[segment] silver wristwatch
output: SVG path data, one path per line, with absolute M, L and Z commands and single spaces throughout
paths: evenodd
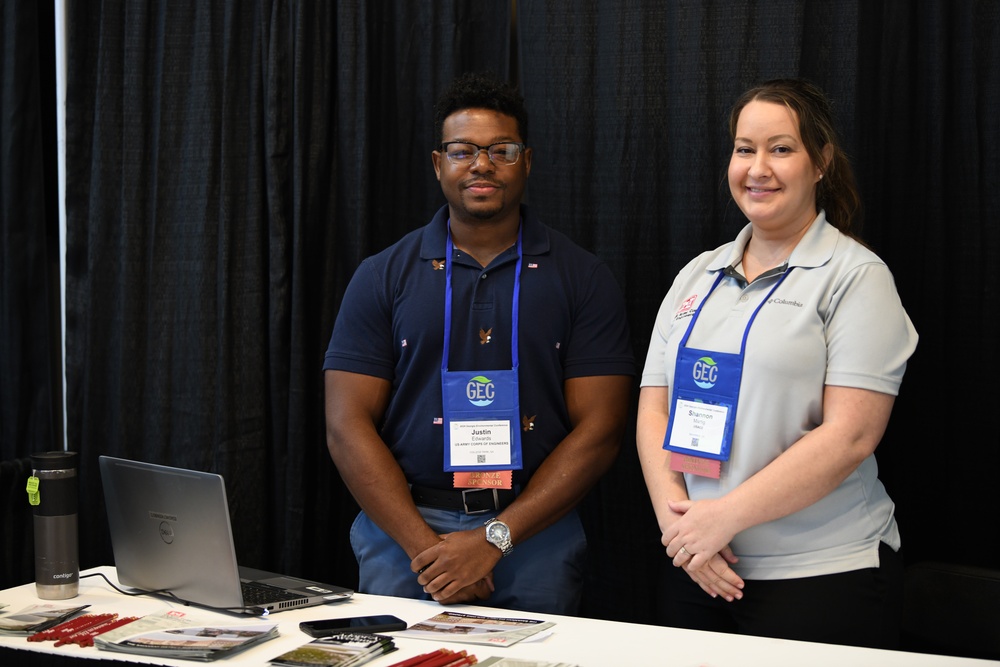
M 513 547 L 511 540 L 509 526 L 505 523 L 494 518 L 489 520 L 485 523 L 486 535 L 486 540 L 501 550 L 503 556 L 507 556 L 512 551 Z

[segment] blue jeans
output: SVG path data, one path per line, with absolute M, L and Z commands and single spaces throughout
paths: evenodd
M 578 513 L 572 511 L 555 524 L 527 540 L 516 545 L 511 553 L 500 560 L 494 570 L 495 591 L 489 599 L 475 604 L 518 610 L 567 615 L 578 614 L 586 556 L 586 539 Z M 359 565 L 359 592 L 420 599 L 432 599 L 423 590 L 410 568 L 410 557 L 362 511 L 352 525 L 350 536 L 352 546 Z M 485 540 L 484 523 L 498 512 L 468 515 L 464 512 L 418 507 L 425 520 L 439 534 L 474 529 L 482 531 Z

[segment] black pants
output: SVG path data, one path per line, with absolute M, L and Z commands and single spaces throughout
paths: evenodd
M 687 573 L 676 567 L 665 556 L 659 584 L 658 621 L 664 625 L 692 629 L 887 649 L 898 649 L 903 567 L 901 556 L 883 543 L 879 546 L 880 567 L 822 576 L 783 580 L 746 580 L 743 599 L 729 602 L 720 597 L 713 599 L 691 580 Z

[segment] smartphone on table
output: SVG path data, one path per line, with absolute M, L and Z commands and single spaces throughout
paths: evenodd
M 342 633 L 355 632 L 374 633 L 404 630 L 407 626 L 404 620 L 392 615 L 370 615 L 364 616 L 339 618 L 304 621 L 299 624 L 300 629 L 309 636 L 316 638 L 324 637 Z

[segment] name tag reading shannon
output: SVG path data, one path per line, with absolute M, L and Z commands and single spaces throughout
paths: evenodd
M 673 451 L 685 450 L 695 454 L 705 454 L 720 455 L 723 449 L 725 430 L 729 407 L 682 399 L 678 398 L 675 404 L 673 427 L 669 435 L 668 443 Z
M 512 438 L 510 420 L 495 420 L 493 421 L 450 421 L 450 446 L 451 464 L 457 467 L 491 465 L 511 465 Z

